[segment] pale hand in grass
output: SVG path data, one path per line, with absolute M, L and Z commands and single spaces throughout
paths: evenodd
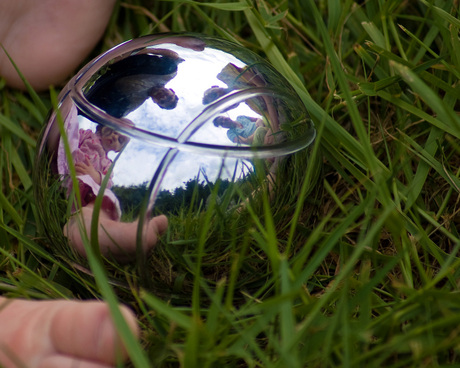
M 125 361 L 127 356 L 110 317 L 108 306 L 102 302 L 52 301 L 40 301 L 10 300 L 0 297 L 0 366 L 6 368 L 26 367 L 66 368 L 74 367 L 85 368 L 99 368 L 115 366 L 116 362 Z M 126 307 L 122 307 L 121 312 L 135 335 L 139 336 L 139 329 L 133 315 Z

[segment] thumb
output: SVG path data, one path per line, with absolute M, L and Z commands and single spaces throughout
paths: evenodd
M 152 219 L 157 227 L 158 233 L 160 235 L 164 234 L 166 232 L 168 225 L 168 220 L 166 216 L 164 215 L 161 215 L 157 216 Z

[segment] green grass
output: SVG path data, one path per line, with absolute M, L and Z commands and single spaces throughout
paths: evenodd
M 0 85 L 0 181 L 0 292 L 6 296 L 39 299 L 70 298 L 100 298 L 108 301 L 129 350 L 133 367 L 306 367 L 443 367 L 460 362 L 459 232 L 460 102 L 460 52 L 458 3 L 453 1 L 360 1 L 266 0 L 233 2 L 155 1 L 128 0 L 118 5 L 102 42 L 93 52 L 93 56 L 122 41 L 145 34 L 167 31 L 191 31 L 220 36 L 238 42 L 268 59 L 295 87 L 317 127 L 317 139 L 309 154 L 309 165 L 303 160 L 296 161 L 295 173 L 298 184 L 289 217 L 284 219 L 273 204 L 262 200 L 263 220 L 249 214 L 247 222 L 231 222 L 226 229 L 205 212 L 199 220 L 176 221 L 177 234 L 170 232 L 157 247 L 151 267 L 158 270 L 154 285 L 145 285 L 134 266 L 126 268 L 101 262 L 92 254 L 87 265 L 79 266 L 70 252 L 52 250 L 40 230 L 33 192 L 32 168 L 38 135 L 51 102 L 50 94 L 22 93 Z M 143 333 L 139 344 L 131 337 L 115 306 L 120 301 L 136 310 Z

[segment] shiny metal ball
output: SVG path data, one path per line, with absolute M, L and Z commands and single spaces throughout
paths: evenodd
M 288 212 L 295 207 L 295 192 L 299 190 L 302 173 L 291 171 L 306 167 L 308 160 L 307 148 L 315 139 L 315 130 L 303 103 L 288 81 L 268 63 L 254 53 L 232 42 L 198 33 L 152 35 L 122 43 L 91 61 L 62 89 L 56 109 L 50 114 L 39 144 L 35 174 L 36 186 L 35 193 L 44 231 L 51 245 L 70 252 L 65 229 L 70 219 L 91 203 L 99 215 L 121 223 L 138 222 L 137 251 L 129 260 L 134 261 L 151 254 L 141 251 L 147 224 L 152 217 L 163 214 L 169 218 L 169 231 L 161 240 L 169 263 L 182 262 L 187 268 L 187 252 L 192 252 L 206 237 L 200 238 L 199 231 L 233 230 L 258 218 L 262 219 L 267 203 L 275 213 Z M 229 250 L 223 237 L 222 252 Z M 90 243 L 96 238 L 87 236 L 85 241 Z M 110 250 L 102 255 L 110 258 Z M 80 224 L 80 231 L 89 230 Z

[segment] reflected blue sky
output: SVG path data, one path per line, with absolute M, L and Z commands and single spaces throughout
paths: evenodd
M 140 185 L 151 180 L 163 157 L 167 153 L 167 148 L 156 146 L 151 143 L 135 139 L 131 139 L 121 154 L 117 161 L 113 171 L 113 185 L 124 186 Z M 212 181 L 216 180 L 218 175 L 221 170 L 222 162 L 222 158 L 211 156 L 203 156 L 203 154 L 193 154 L 189 152 L 179 152 L 168 169 L 162 184 L 162 188 L 171 191 L 178 187 L 182 186 L 186 182 L 197 177 L 197 175 L 201 170 L 200 177 L 202 181 L 204 173 Z M 237 165 L 237 178 L 241 178 L 249 173 L 248 167 L 252 167 L 249 162 L 226 157 L 224 169 L 221 176 L 222 179 L 230 179 L 234 176 L 235 165 Z M 95 130 L 96 124 L 82 116 L 78 117 L 80 128 Z M 111 150 L 108 155 L 110 159 L 114 160 L 117 154 Z
M 202 112 L 205 107 L 201 101 L 206 90 L 213 86 L 228 87 L 216 77 L 229 62 L 241 68 L 246 65 L 235 57 L 225 52 L 210 48 L 206 48 L 200 52 L 172 44 L 162 44 L 156 48 L 165 48 L 175 51 L 184 61 L 179 64 L 176 76 L 164 86 L 174 90 L 179 99 L 176 108 L 169 110 L 162 109 L 149 98 L 140 106 L 126 116 L 136 127 L 170 137 L 177 138 L 192 120 Z M 139 185 L 150 181 L 153 176 L 167 149 L 139 140 L 131 139 L 120 156 L 115 166 L 113 179 L 114 185 L 126 186 Z M 162 184 L 162 189 L 172 190 L 190 180 L 195 178 L 201 170 L 200 179 L 205 173 L 211 181 L 215 181 L 221 169 L 222 159 L 218 157 L 207 157 L 202 154 L 197 155 L 180 152 L 176 157 L 167 172 Z M 236 145 L 227 138 L 227 130 L 213 125 L 212 121 L 207 121 L 188 141 L 227 146 Z M 252 167 L 250 163 L 227 158 L 222 178 L 231 180 L 237 164 L 237 178 L 248 174 L 248 167 Z M 227 116 L 233 119 L 240 115 L 259 117 L 256 113 L 242 102 L 238 107 L 219 115 Z M 81 128 L 95 130 L 96 124 L 79 115 L 79 123 Z M 117 154 L 111 151 L 108 156 L 113 160 Z

